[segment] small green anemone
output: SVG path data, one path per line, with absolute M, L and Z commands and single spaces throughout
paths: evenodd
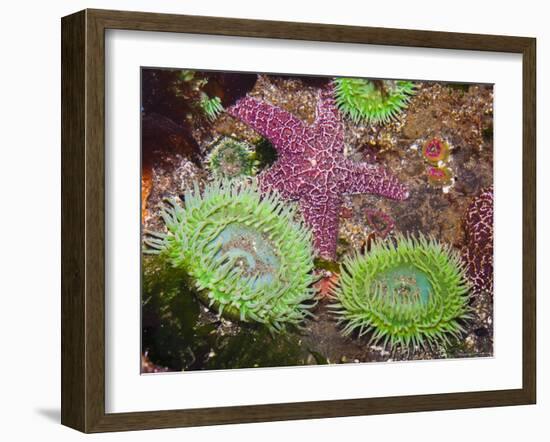
M 376 243 L 367 255 L 356 255 L 345 259 L 338 287 L 333 291 L 337 301 L 331 306 L 339 317 L 338 322 L 344 325 L 342 331 L 345 336 L 358 329 L 359 336 L 372 333 L 371 342 L 395 347 L 424 346 L 435 343 L 448 343 L 450 337 L 458 338 L 463 331 L 460 321 L 469 317 L 468 295 L 469 287 L 459 255 L 448 246 L 422 236 L 415 238 L 399 235 L 395 243 Z
M 205 162 L 207 167 L 216 178 L 233 178 L 241 176 L 253 176 L 256 172 L 256 167 L 257 163 L 254 159 L 252 148 L 247 143 L 239 141 L 229 137 L 224 137 L 215 142 L 208 155 Z
M 212 122 L 215 120 L 224 109 L 220 98 L 216 96 L 210 98 L 206 93 L 202 92 L 199 104 L 202 110 L 208 119 Z
M 249 184 L 236 181 L 221 180 L 208 185 L 202 194 L 197 187 L 185 193 L 185 208 L 172 200 L 162 215 L 168 230 L 168 234 L 148 233 L 153 236 L 146 241 L 151 253 L 166 253 L 172 266 L 185 270 L 201 299 L 229 319 L 264 323 L 271 331 L 282 331 L 287 324 L 299 325 L 307 316 L 312 316 L 309 310 L 314 306 L 314 290 L 312 233 L 300 222 L 296 221 L 296 208 L 283 203 L 275 193 L 260 195 L 256 182 Z
M 386 123 L 395 118 L 401 111 L 407 107 L 411 97 L 417 91 L 414 82 L 399 80 L 372 80 L 357 78 L 343 78 L 339 77 L 334 79 L 334 90 L 336 103 L 343 115 L 358 123 L 362 121 L 373 124 Z

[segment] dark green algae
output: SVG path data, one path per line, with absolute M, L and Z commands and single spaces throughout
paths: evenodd
M 327 358 L 319 351 L 309 348 L 303 341 L 299 330 L 295 329 L 276 335 L 271 334 L 268 329 L 260 324 L 239 323 L 237 327 L 233 324 L 227 327 L 227 321 L 219 318 L 215 313 L 207 308 L 188 284 L 185 272 L 170 265 L 162 255 L 148 255 L 143 258 L 142 305 L 142 353 L 159 366 L 165 367 L 172 371 L 203 370 L 307 365 L 328 363 Z

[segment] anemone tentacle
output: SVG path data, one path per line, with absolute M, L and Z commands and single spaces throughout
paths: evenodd
M 215 96 L 214 97 L 210 97 L 202 91 L 201 96 L 199 103 L 200 108 L 202 109 L 208 120 L 212 122 L 216 120 L 219 115 L 223 112 L 224 108 L 219 97 Z

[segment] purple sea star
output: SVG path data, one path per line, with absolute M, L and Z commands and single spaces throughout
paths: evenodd
M 462 258 L 466 265 L 467 272 L 470 280 L 473 286 L 473 293 L 478 294 L 485 291 L 493 293 L 493 214 L 494 210 L 493 197 L 493 187 L 491 186 L 482 191 L 472 202 L 468 208 L 464 221 L 465 239 L 465 244 L 462 250 Z
M 310 126 L 290 113 L 278 107 L 250 97 L 243 97 L 227 110 L 229 114 L 241 120 L 272 142 L 278 154 L 278 160 L 268 169 L 262 172 L 258 177 L 262 192 L 273 188 L 279 191 L 284 198 L 298 201 L 306 223 L 312 228 L 316 252 L 323 258 L 332 260 L 336 259 L 336 249 L 340 209 L 343 195 L 367 193 L 375 194 L 402 201 L 408 197 L 408 189 L 382 167 L 366 163 L 356 163 L 344 157 L 344 128 L 334 102 L 331 86 L 320 89 L 318 97 L 315 122 Z

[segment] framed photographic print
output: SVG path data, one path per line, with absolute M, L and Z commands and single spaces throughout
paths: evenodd
M 535 307 L 535 165 L 535 40 L 530 38 L 93 10 L 85 10 L 62 19 L 62 423 L 85 432 L 96 432 L 528 404 L 536 402 Z

